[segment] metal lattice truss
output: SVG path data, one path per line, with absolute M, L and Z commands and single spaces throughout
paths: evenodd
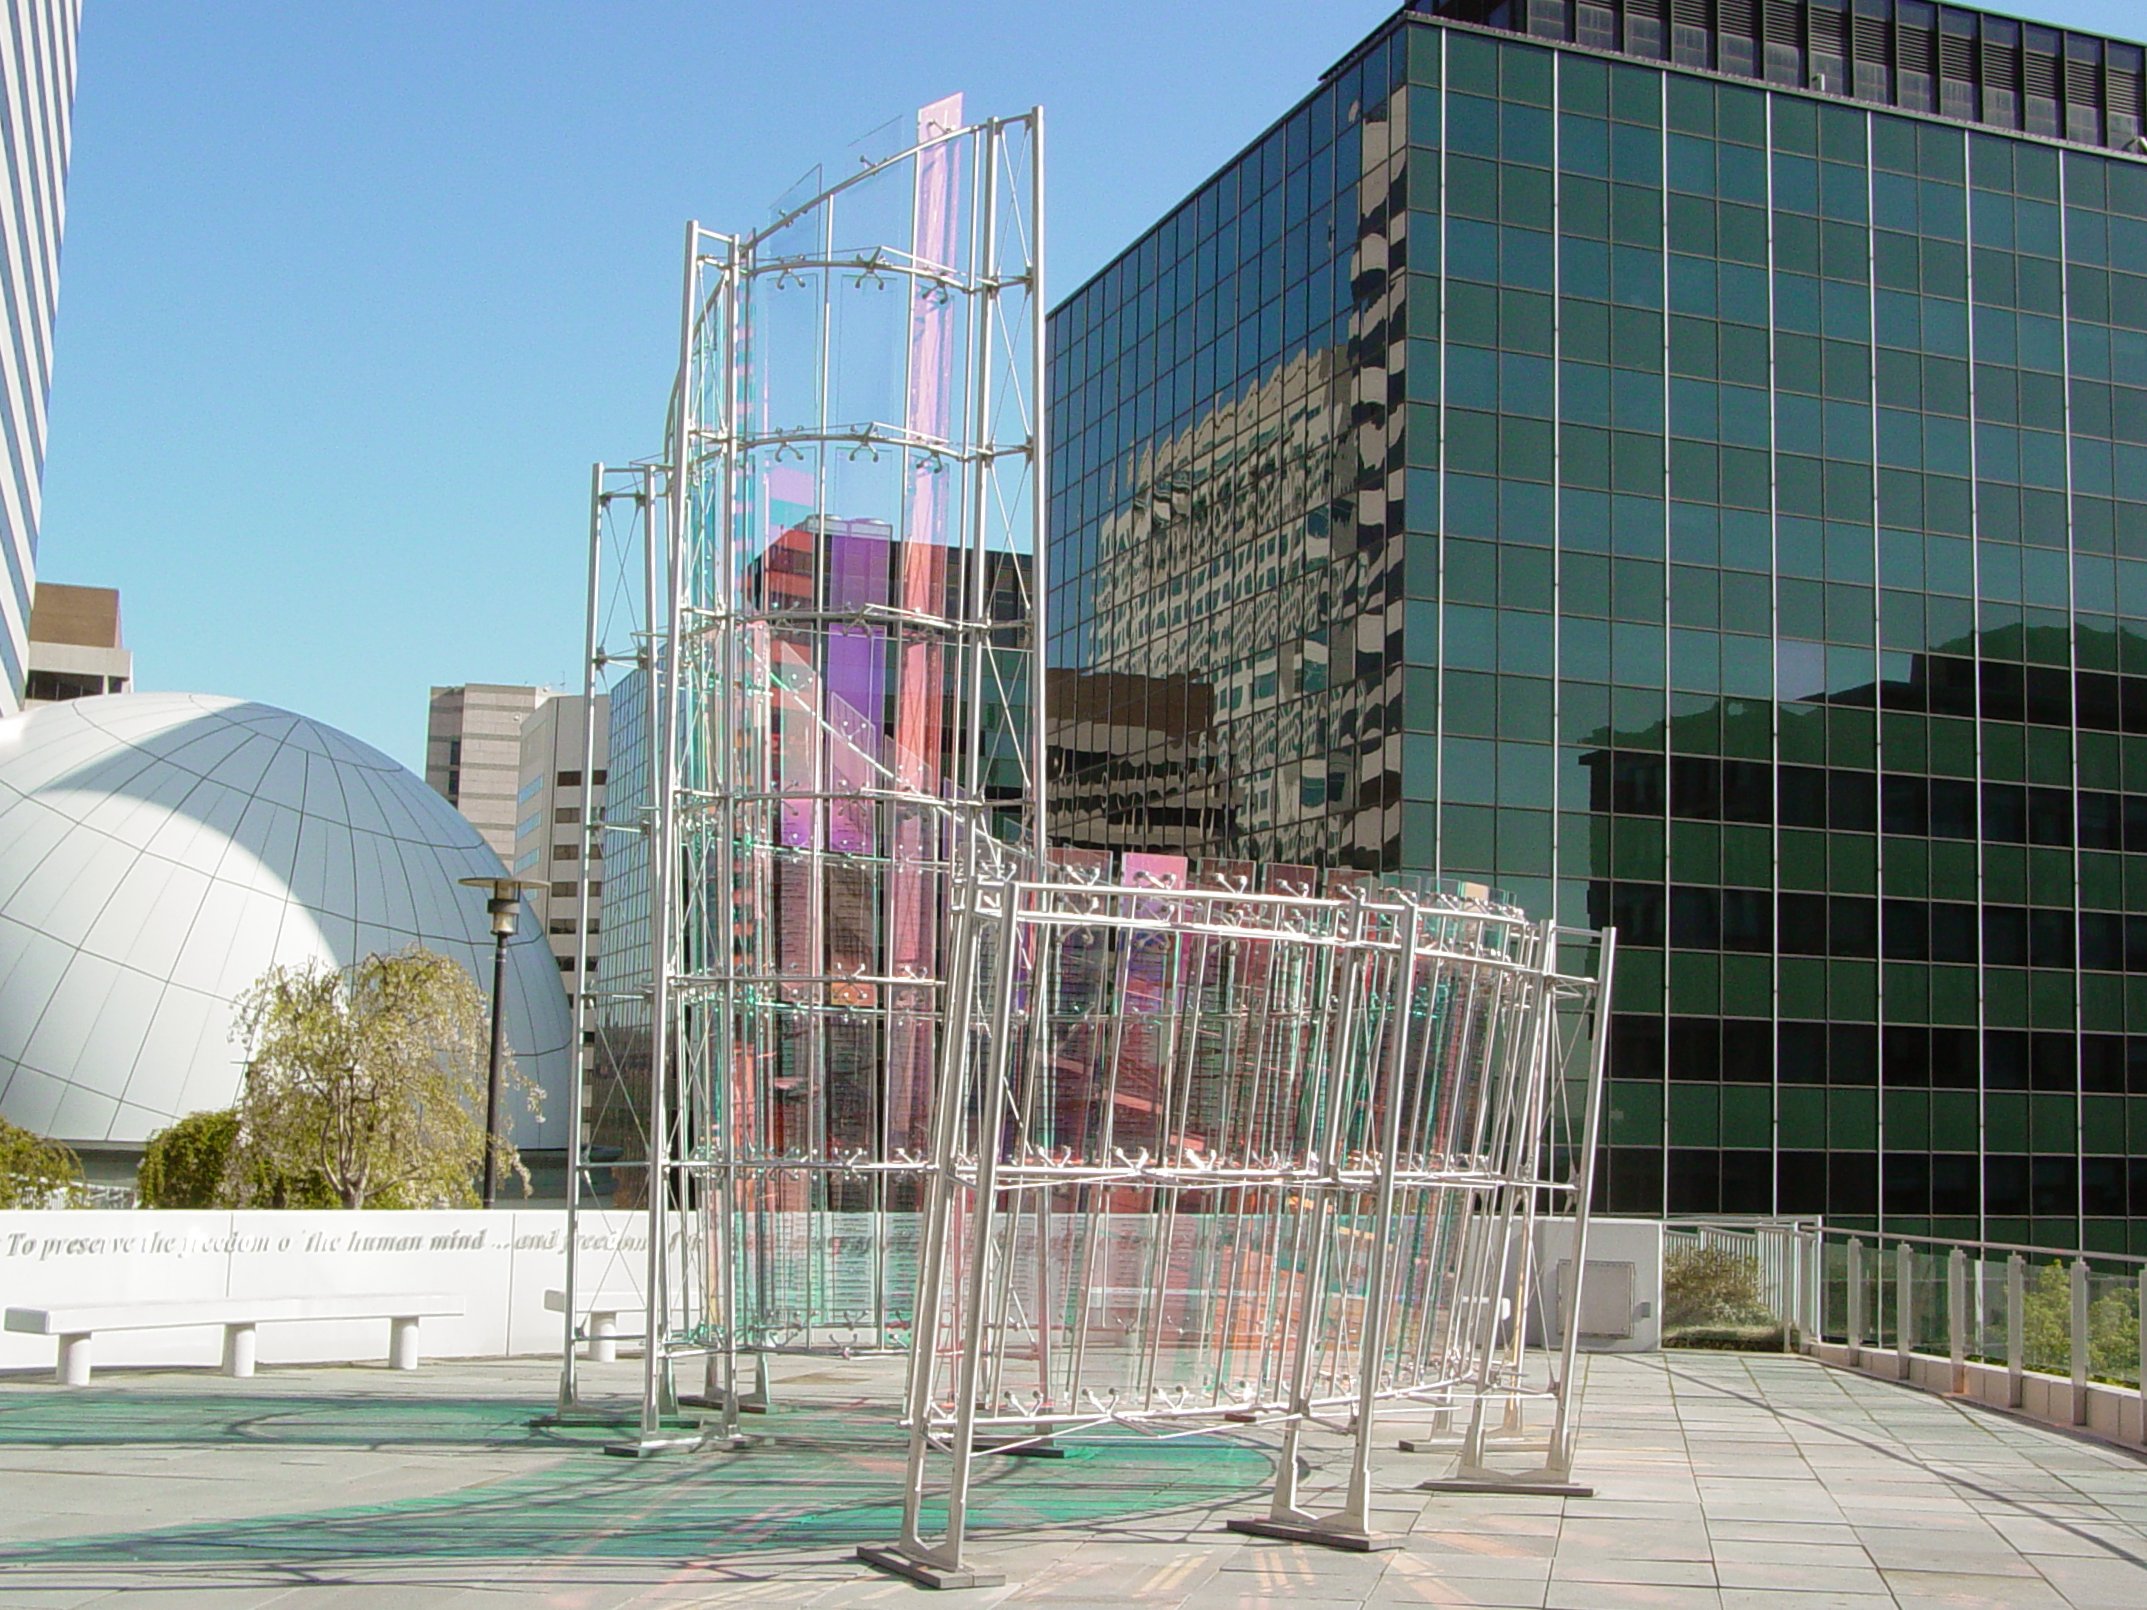
M 579 1186 L 639 1165 L 639 1201 L 650 1217 L 637 1284 L 650 1319 L 641 1440 L 659 1442 L 683 1360 L 704 1365 L 698 1397 L 734 1415 L 739 1354 L 904 1347 L 941 1018 L 949 880 L 979 846 L 1001 840 L 1032 857 L 1041 842 L 1042 729 L 1031 672 L 1043 624 L 1041 113 L 965 125 L 959 97 L 932 106 L 833 183 L 817 174 L 755 234 L 688 232 L 680 360 L 664 459 L 627 477 L 598 470 L 591 562 L 591 664 L 629 666 L 637 697 L 613 713 L 614 747 L 640 759 L 611 767 L 609 833 L 632 838 L 610 861 L 604 974 L 597 980 L 591 1089 L 615 1102 L 608 1123 L 591 1123 Z M 629 657 L 604 643 L 607 587 L 641 615 Z M 615 538 L 622 522 L 639 533 L 638 566 Z M 574 1275 L 585 1288 L 612 1278 L 585 1266 Z
M 906 1411 L 912 1439 L 900 1556 L 927 1571 L 958 1572 L 973 1461 L 1084 1433 L 1172 1434 L 1267 1425 L 1284 1432 L 1271 1516 L 1251 1526 L 1332 1541 L 1366 1536 L 1373 1420 L 1403 1408 L 1462 1423 L 1463 1473 L 1480 1479 L 1532 1400 L 1551 1417 L 1530 1477 L 1561 1481 L 1571 1466 L 1576 1299 L 1539 1318 L 1534 1368 L 1526 1343 L 1539 1210 L 1568 1213 L 1584 1265 L 1588 1194 L 1612 939 L 1568 933 L 1466 892 L 1404 893 L 1332 874 L 1319 896 L 1299 869 L 1271 869 L 1262 893 L 1250 876 L 1165 856 L 1126 856 L 1120 868 L 1063 851 L 1049 881 L 1029 881 L 1013 866 L 960 881 L 948 956 L 951 1033 L 943 1044 Z M 1298 1445 L 1315 1430 L 1351 1438 L 1350 1468 L 1339 1508 L 1314 1516 L 1300 1503 Z M 1593 960 L 1592 977 L 1560 971 L 1560 955 Z

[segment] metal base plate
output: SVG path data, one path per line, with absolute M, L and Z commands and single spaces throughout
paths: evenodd
M 648 1458 L 665 1454 L 700 1451 L 735 1452 L 750 1446 L 750 1439 L 743 1437 L 702 1436 L 688 1434 L 651 1438 L 638 1438 L 604 1445 L 603 1452 L 608 1455 L 627 1458 Z
M 1592 1486 L 1563 1482 L 1520 1479 L 1512 1481 L 1459 1477 L 1429 1479 L 1417 1484 L 1416 1490 L 1421 1491 L 1478 1494 L 1508 1493 L 1521 1495 L 1587 1498 L 1595 1496 L 1595 1490 Z
M 721 1412 L 727 1407 L 725 1399 L 721 1395 L 691 1394 L 681 1393 L 677 1400 L 681 1407 L 707 1411 Z M 741 1395 L 736 1402 L 735 1409 L 738 1414 L 764 1414 L 770 1411 L 766 1401 L 754 1396 Z
M 1242 1517 L 1226 1521 L 1227 1530 L 1241 1534 L 1311 1544 L 1353 1552 L 1383 1552 L 1400 1547 L 1401 1539 L 1367 1532 L 1349 1531 L 1317 1524 L 1274 1520 L 1265 1518 Z
M 972 1446 L 976 1452 L 1002 1454 L 1007 1457 L 1042 1459 L 1063 1459 L 1068 1457 L 1068 1450 L 1054 1439 L 1047 1437 L 994 1437 L 974 1439 Z
M 1007 1581 L 1003 1572 L 971 1567 L 948 1568 L 916 1560 L 894 1546 L 859 1545 L 855 1556 L 862 1562 L 887 1573 L 900 1576 L 932 1589 L 964 1589 L 1003 1586 Z

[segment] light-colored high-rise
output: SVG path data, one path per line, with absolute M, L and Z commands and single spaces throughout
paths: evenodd
M 431 688 L 425 780 L 476 827 L 502 861 L 511 865 L 515 857 L 516 796 L 521 772 L 520 732 L 524 721 L 554 694 L 548 689 L 519 685 L 472 684 Z
M 528 895 L 557 960 L 571 1006 L 584 985 L 575 972 L 577 931 L 582 918 L 581 894 L 587 885 L 589 932 L 598 933 L 603 885 L 603 834 L 585 846 L 581 829 L 585 789 L 601 818 L 607 782 L 608 697 L 596 696 L 593 756 L 585 756 L 584 701 L 578 694 L 549 697 L 523 723 L 520 735 L 521 755 L 514 856 L 510 863 L 515 876 L 542 884 Z M 588 951 L 591 973 L 596 969 L 596 945 Z
M 4 445 L 7 473 L 0 476 L 0 555 L 4 555 L 5 584 L 0 584 L 0 716 L 20 709 L 28 661 L 29 619 L 33 598 L 49 393 L 81 0 L 0 0 L 0 151 L 9 206 L 0 209 L 0 259 L 5 275 L 0 294 L 11 339 L 0 347 L 0 445 Z

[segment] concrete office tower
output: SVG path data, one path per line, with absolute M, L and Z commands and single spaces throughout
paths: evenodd
M 4 550 L 4 581 L 0 581 L 0 717 L 20 709 L 28 665 L 49 393 L 80 12 L 80 0 L 0 0 L 6 10 L 0 40 L 0 156 L 9 206 L 0 209 L 0 261 L 5 267 L 5 316 L 12 339 L 0 346 L 0 448 L 4 448 L 8 472 L 0 477 L 0 550 Z
M 121 635 L 119 592 L 115 589 L 77 586 L 41 581 L 36 586 L 30 625 L 24 704 L 28 706 L 131 690 L 134 664 Z
M 521 777 L 520 733 L 523 722 L 553 693 L 543 688 L 513 685 L 472 684 L 431 689 L 425 780 L 472 823 L 505 864 L 512 865 L 515 858 L 516 797 Z
M 1568 922 L 1620 930 L 1605 1166 L 1612 1211 L 1807 1213 L 1906 1232 L 2147 1251 L 2147 195 L 2141 46 L 1917 0 L 1453 1 L 1391 18 L 1249 148 L 1056 310 L 1050 325 L 1053 716 L 1077 746 L 1055 758 L 1057 838 L 1483 879 Z
M 593 763 L 585 767 L 585 700 L 579 694 L 548 697 L 522 722 L 514 856 L 509 863 L 515 876 L 543 884 L 528 896 L 558 962 L 571 1007 L 577 1004 L 582 982 L 575 976 L 576 940 L 585 883 L 588 900 L 588 932 L 599 933 L 605 834 L 584 846 L 581 829 L 585 797 L 594 803 L 601 818 L 607 780 L 609 698 L 596 696 Z M 596 944 L 588 952 L 591 973 L 597 969 Z

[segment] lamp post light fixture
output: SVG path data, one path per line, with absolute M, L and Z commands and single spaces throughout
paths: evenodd
M 488 1071 L 482 1189 L 482 1206 L 489 1210 L 496 1204 L 498 1115 L 501 1069 L 505 1047 L 503 1004 L 507 943 L 515 931 L 523 893 L 544 886 L 537 882 L 506 877 L 466 877 L 457 881 L 463 886 L 488 890 L 487 909 L 495 942 L 495 962 L 491 1009 L 491 1042 Z

